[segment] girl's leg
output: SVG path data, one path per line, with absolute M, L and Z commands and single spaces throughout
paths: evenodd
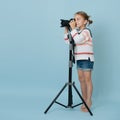
M 82 96 L 85 101 L 87 100 L 87 89 L 85 80 L 84 76 L 84 72 L 82 70 L 78 70 L 78 76 L 80 83 L 81 88 Z M 81 109 L 85 108 L 84 104 L 83 106 L 82 104 Z
M 87 88 L 87 97 L 86 102 L 89 108 L 90 108 L 92 104 L 92 99 L 91 101 L 93 87 L 91 77 L 91 70 L 89 71 L 84 71 L 84 76 Z M 83 110 L 87 112 L 87 109 L 86 108 Z

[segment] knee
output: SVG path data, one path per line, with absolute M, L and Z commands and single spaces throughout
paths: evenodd
M 91 81 L 91 78 L 89 77 L 85 77 L 85 82 L 87 82 L 87 83 Z
M 79 81 L 81 82 L 85 82 L 84 76 L 79 75 Z

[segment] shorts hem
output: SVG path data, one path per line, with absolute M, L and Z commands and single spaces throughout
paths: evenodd
M 89 71 L 92 71 L 94 69 L 90 68 L 77 68 L 77 70 Z

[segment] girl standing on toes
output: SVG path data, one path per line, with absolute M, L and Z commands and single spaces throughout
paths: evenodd
M 74 41 L 75 45 L 75 51 L 74 53 L 77 66 L 78 78 L 79 78 L 82 94 L 82 96 L 89 108 L 90 108 L 92 104 L 92 99 L 91 101 L 93 87 L 92 82 L 91 76 L 94 63 L 94 58 L 93 47 L 92 36 L 90 30 L 85 26 L 92 24 L 92 20 L 90 20 L 90 16 L 86 15 L 88 14 L 82 11 L 78 11 L 80 12 L 75 13 L 74 18 L 74 20 L 71 20 L 69 24 L 71 28 L 71 29 L 70 33 Z M 64 37 L 65 42 L 69 44 L 68 32 L 69 32 L 67 28 L 65 28 L 65 32 Z M 82 107 L 81 105 L 81 110 L 85 112 L 87 112 L 87 110 L 83 103 Z

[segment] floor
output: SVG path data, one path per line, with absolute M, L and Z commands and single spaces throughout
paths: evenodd
M 34 88 L 35 89 L 19 89 L 15 90 L 5 91 L 0 92 L 0 120 L 62 120 L 68 120 L 66 119 L 73 120 L 120 120 L 120 109 L 119 111 L 120 106 L 120 102 L 112 100 L 106 100 L 102 98 L 98 100 L 93 99 L 93 104 L 91 108 L 92 113 L 93 111 L 93 116 L 89 116 L 91 115 L 88 113 L 84 113 L 80 111 L 80 106 L 76 107 L 73 109 L 69 108 L 65 108 L 55 103 L 53 104 L 47 113 L 48 114 L 44 114 L 44 112 L 55 96 L 56 95 L 56 91 L 46 94 L 48 91 L 44 93 L 44 92 L 39 93 L 42 91 L 42 90 Z M 62 103 L 67 105 L 67 100 L 65 97 L 66 92 L 65 91 L 58 99 L 58 101 L 62 102 Z M 78 95 L 74 95 L 73 99 L 74 103 L 72 104 L 76 104 L 80 102 L 80 99 L 76 96 Z

